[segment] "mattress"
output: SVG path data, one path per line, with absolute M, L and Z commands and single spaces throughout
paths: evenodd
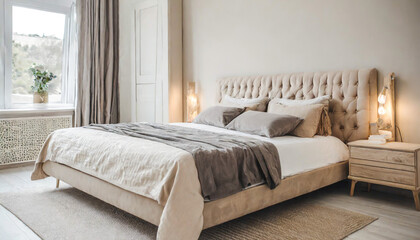
M 275 145 L 279 153 L 282 173 L 282 178 L 305 172 L 339 162 L 349 160 L 349 151 L 347 146 L 339 139 L 333 136 L 315 136 L 312 138 L 304 138 L 292 136 L 285 136 L 270 138 L 245 133 L 207 125 L 191 123 L 171 123 L 174 125 L 199 129 L 209 131 L 240 136 L 252 137 L 261 140 L 270 142 Z

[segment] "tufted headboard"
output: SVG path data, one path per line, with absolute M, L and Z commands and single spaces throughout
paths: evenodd
M 278 97 L 288 99 L 309 99 L 325 95 L 330 95 L 332 99 L 330 103 L 329 114 L 332 125 L 332 134 L 346 143 L 352 141 L 369 138 L 369 122 L 376 122 L 377 116 L 377 73 L 376 69 L 357 70 L 332 72 L 298 73 L 258 76 L 229 77 L 221 79 L 217 82 L 218 96 L 219 103 L 225 94 L 236 98 L 255 98 L 263 96 L 267 96 L 271 98 Z

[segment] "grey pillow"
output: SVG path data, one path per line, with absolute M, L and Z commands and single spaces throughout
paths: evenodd
M 283 114 L 277 114 L 264 112 L 254 111 L 247 111 L 236 118 L 227 125 L 226 128 L 231 130 L 235 130 L 256 135 L 265 136 L 272 138 L 273 137 L 286 135 L 294 130 L 302 120 L 301 118 L 289 115 Z
M 215 106 L 207 109 L 199 114 L 193 121 L 193 123 L 205 124 L 208 125 L 220 127 L 224 127 L 244 111 L 244 108 L 231 107 L 219 106 Z

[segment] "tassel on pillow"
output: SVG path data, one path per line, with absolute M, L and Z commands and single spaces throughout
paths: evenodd
M 317 134 L 319 135 L 326 136 L 330 136 L 332 133 L 331 127 L 332 129 L 331 122 L 328 112 L 328 108 L 326 107 L 324 107 L 321 113 L 321 117 L 318 128 Z

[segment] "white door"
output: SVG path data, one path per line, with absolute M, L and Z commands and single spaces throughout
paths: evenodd
M 144 1 L 137 5 L 135 9 L 135 22 L 134 26 L 135 38 L 135 73 L 136 95 L 136 121 L 155 122 L 160 122 L 161 120 L 156 117 L 161 110 L 161 102 L 158 97 L 162 95 L 159 91 L 161 88 L 157 77 L 158 45 L 158 30 L 159 26 L 158 17 L 158 4 L 157 0 L 147 0 L 149 1 Z

